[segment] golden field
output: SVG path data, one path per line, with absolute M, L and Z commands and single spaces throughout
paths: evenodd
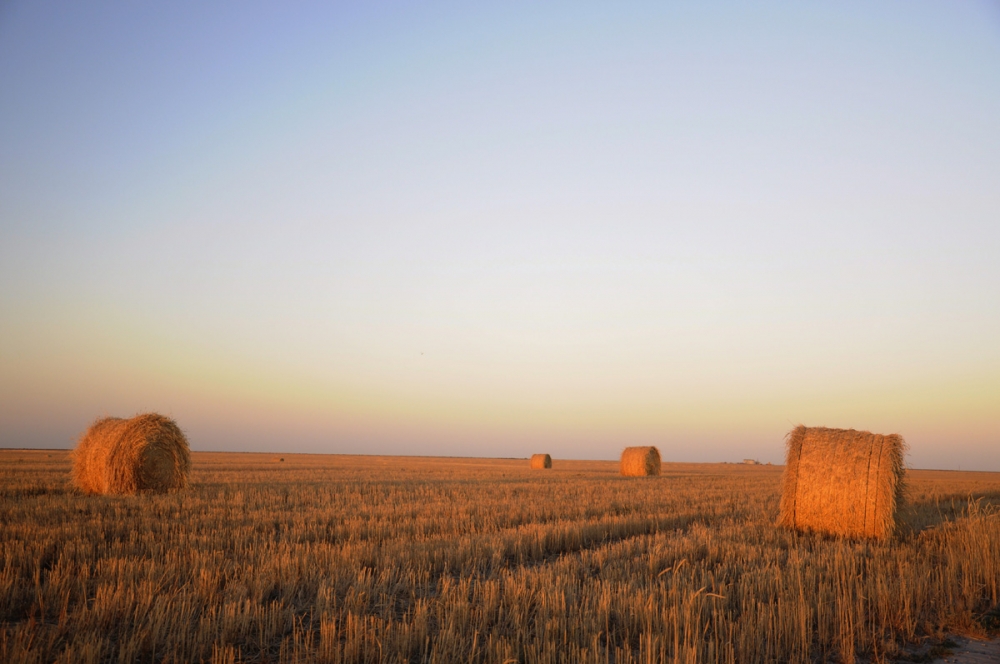
M 980 634 L 1000 623 L 1000 473 L 911 471 L 901 534 L 885 545 L 793 533 L 776 527 L 782 467 L 664 463 L 661 477 L 620 478 L 617 462 L 553 461 L 553 470 L 531 470 L 527 460 L 289 455 L 193 453 L 191 486 L 177 493 L 127 497 L 84 496 L 70 489 L 68 452 L 0 450 L 0 661 L 11 662 L 549 662 L 827 662 L 898 661 L 952 632 Z

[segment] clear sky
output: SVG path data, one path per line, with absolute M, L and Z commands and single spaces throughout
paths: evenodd
M 0 4 L 0 446 L 68 447 L 94 417 L 154 410 L 174 416 L 197 449 L 407 454 L 615 458 L 627 444 L 656 444 L 668 461 L 783 460 L 783 434 L 799 423 L 902 433 L 914 467 L 1000 469 L 1000 8 L 987 2 L 574 3 L 59 3 L 14 1 Z

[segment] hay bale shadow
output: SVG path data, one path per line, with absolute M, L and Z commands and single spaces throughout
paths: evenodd
M 898 526 L 903 537 L 914 536 L 943 527 L 967 517 L 974 511 L 989 510 L 1000 513 L 1000 491 L 959 494 L 923 501 L 903 501 L 899 509 Z

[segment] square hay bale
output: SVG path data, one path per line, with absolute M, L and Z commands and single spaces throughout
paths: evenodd
M 778 525 L 799 530 L 812 531 L 855 538 L 889 539 L 895 531 L 897 510 L 902 498 L 905 471 L 904 464 L 905 442 L 900 435 L 882 435 L 850 429 L 810 428 L 800 425 L 786 435 L 787 453 Z
M 552 460 L 550 454 L 535 454 L 531 456 L 530 467 L 533 469 L 551 469 L 552 465 Z
M 642 446 L 640 447 L 628 447 L 622 452 L 620 466 L 621 476 L 659 476 L 661 471 L 661 458 L 658 449 L 652 446 Z

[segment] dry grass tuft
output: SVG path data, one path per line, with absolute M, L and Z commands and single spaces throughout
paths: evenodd
M 533 469 L 552 469 L 552 460 L 550 454 L 535 454 L 531 456 L 530 467 Z
M 628 447 L 622 453 L 620 466 L 621 476 L 658 476 L 661 472 L 661 458 L 658 449 L 652 446 L 643 446 L 641 447 Z
M 190 470 L 190 454 L 187 440 L 174 421 L 159 414 L 151 413 L 136 416 L 130 419 L 108 418 L 98 420 L 85 432 L 73 454 L 73 483 L 85 493 L 98 494 L 125 495 L 148 491 L 159 492 L 186 487 Z
M 903 460 L 906 444 L 900 435 L 881 435 L 863 431 L 822 428 L 810 428 L 800 425 L 787 435 L 787 457 L 780 508 L 779 524 L 793 529 L 808 530 L 843 536 L 885 540 L 892 536 L 896 528 L 896 513 L 902 497 L 905 470 Z

